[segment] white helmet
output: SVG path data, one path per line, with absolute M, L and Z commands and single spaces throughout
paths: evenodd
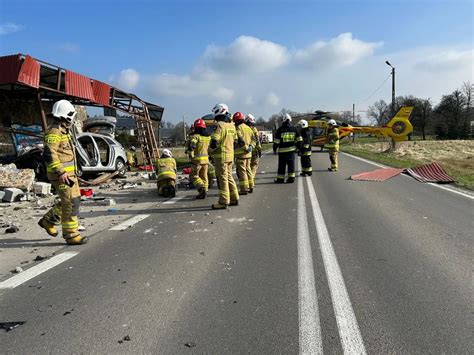
M 162 156 L 167 157 L 172 157 L 172 152 L 168 149 L 163 149 L 162 152 Z
M 255 124 L 256 122 L 255 118 L 252 114 L 248 114 L 246 117 L 245 122 L 252 124 Z
M 212 112 L 215 115 L 225 115 L 229 113 L 229 110 L 227 105 L 223 103 L 219 103 L 221 104 L 217 104 L 213 107 Z
M 71 123 L 74 119 L 77 113 L 76 109 L 75 108 L 69 101 L 65 100 L 60 100 L 56 102 L 55 102 L 52 109 L 52 115 L 57 118 L 61 118 L 65 120 L 69 123 Z
M 331 120 L 328 120 L 327 124 L 331 126 L 337 126 L 337 124 L 335 120 L 333 119 L 329 119 Z
M 292 121 L 292 117 L 288 114 L 287 113 L 283 115 L 283 122 L 290 122 Z
M 302 128 L 308 128 L 308 122 L 305 120 L 303 119 L 298 122 L 298 126 L 300 126 Z

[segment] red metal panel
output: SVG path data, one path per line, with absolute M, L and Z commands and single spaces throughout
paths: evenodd
M 425 165 L 418 166 L 413 168 L 407 169 L 407 173 L 413 177 L 417 180 L 421 182 L 448 183 L 456 181 L 452 177 L 448 175 L 442 167 L 437 162 L 433 162 Z
M 20 54 L 15 54 L 17 55 L 13 55 L 0 57 L 0 84 L 12 84 L 17 82 L 17 80 L 20 68 Z
M 91 83 L 91 79 L 85 76 L 66 70 L 65 75 L 65 88 L 68 95 L 74 96 L 89 100 L 95 102 L 94 94 Z
M 18 76 L 18 82 L 22 83 L 35 88 L 39 88 L 40 74 L 40 64 L 36 60 L 31 57 L 27 55 L 21 67 L 20 72 Z
M 351 180 L 372 181 L 377 181 L 381 182 L 391 178 L 398 175 L 404 171 L 404 169 L 392 168 L 385 168 L 367 172 L 365 172 L 350 176 Z
M 110 98 L 111 86 L 105 83 L 95 80 L 92 82 L 92 86 L 95 99 L 95 102 L 105 106 L 110 106 Z

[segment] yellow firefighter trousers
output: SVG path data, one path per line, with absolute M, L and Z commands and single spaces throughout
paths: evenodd
M 67 239 L 75 237 L 80 234 L 78 230 L 79 226 L 78 217 L 80 205 L 80 187 L 76 176 L 68 176 L 69 180 L 74 182 L 72 188 L 65 184 L 60 184 L 59 181 L 51 181 L 52 185 L 58 194 L 59 196 L 59 201 L 42 217 L 46 222 L 52 225 L 58 225 L 60 222 L 62 226 L 63 237 Z
M 338 151 L 337 151 L 333 149 L 329 149 L 329 156 L 331 164 L 331 169 L 338 170 Z
M 241 192 L 247 192 L 249 188 L 253 188 L 254 186 L 253 181 L 253 177 L 251 167 L 251 158 L 236 158 L 236 166 L 237 174 L 239 181 L 239 187 Z
M 157 182 L 158 193 L 160 196 L 164 196 L 164 188 L 170 186 L 175 187 L 176 185 L 176 180 L 171 178 L 166 178 Z M 166 197 L 168 197 L 167 195 Z
M 252 155 L 251 162 L 250 160 L 250 165 L 252 176 L 252 187 L 254 187 L 256 182 L 255 183 L 257 171 L 260 159 L 258 155 Z
M 209 184 L 208 179 L 208 164 L 194 164 L 192 168 L 191 176 L 191 180 L 193 184 L 196 188 L 197 189 L 205 188 L 205 191 L 208 191 Z
M 238 201 L 239 197 L 237 186 L 234 180 L 232 173 L 232 162 L 222 162 L 216 161 L 215 166 L 219 189 L 219 198 L 218 203 L 222 205 L 229 205 L 230 202 Z

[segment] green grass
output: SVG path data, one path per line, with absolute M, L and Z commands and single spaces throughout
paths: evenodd
M 390 152 L 375 152 L 367 150 L 362 147 L 354 147 L 349 144 L 341 144 L 341 151 L 371 160 L 389 166 L 399 168 L 410 168 L 427 162 L 420 161 L 406 158 L 402 158 Z M 458 165 L 452 165 L 447 162 L 444 163 L 440 161 L 447 173 L 455 179 L 455 185 L 464 188 L 471 190 L 474 190 L 474 175 L 469 167 L 461 167 Z M 360 143 L 360 139 L 355 141 Z M 374 143 L 373 139 L 370 143 Z

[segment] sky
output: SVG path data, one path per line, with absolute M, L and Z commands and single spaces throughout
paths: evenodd
M 474 82 L 474 0 L 337 0 L 327 1 L 211 0 L 137 1 L 0 0 L 0 55 L 23 53 L 119 87 L 146 100 L 165 107 L 164 120 L 176 122 L 184 118 L 188 122 L 209 113 L 216 103 L 227 103 L 231 112 L 239 111 L 266 118 L 284 108 L 306 113 L 318 109 L 334 111 L 352 110 L 352 104 L 363 118 L 369 105 L 379 99 L 391 100 L 390 68 L 384 63 L 388 59 L 396 69 L 396 94 L 430 98 L 435 102 L 467 81 Z

